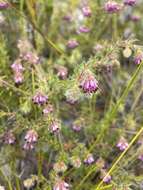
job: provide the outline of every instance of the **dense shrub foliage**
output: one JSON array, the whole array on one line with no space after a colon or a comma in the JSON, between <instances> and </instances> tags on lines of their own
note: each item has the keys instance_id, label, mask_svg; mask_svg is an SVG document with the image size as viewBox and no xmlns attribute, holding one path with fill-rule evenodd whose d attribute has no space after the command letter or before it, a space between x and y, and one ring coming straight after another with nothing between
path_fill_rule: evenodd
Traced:
<instances>
[{"instance_id":1,"label":"dense shrub foliage","mask_svg":"<svg viewBox=\"0 0 143 190\"><path fill-rule=\"evenodd\" d=\"M142 77L143 53L143 0L8 0L0 0L0 146L0 190L22 190L26 189L47 190L139 190L143 189L143 109L143 81Z\"/></svg>"}]
</instances>

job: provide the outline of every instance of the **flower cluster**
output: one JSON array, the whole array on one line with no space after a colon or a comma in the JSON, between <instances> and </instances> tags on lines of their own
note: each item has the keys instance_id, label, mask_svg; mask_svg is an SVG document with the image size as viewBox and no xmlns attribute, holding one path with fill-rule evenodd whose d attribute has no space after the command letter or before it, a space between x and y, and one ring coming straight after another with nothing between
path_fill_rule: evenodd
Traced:
<instances>
[{"instance_id":1,"label":"flower cluster","mask_svg":"<svg viewBox=\"0 0 143 190\"><path fill-rule=\"evenodd\" d=\"M27 150L31 150L34 149L34 146L38 139L38 135L36 131L32 129L28 131L27 132L25 136L25 143L23 147L23 149Z\"/></svg>"}]
</instances>

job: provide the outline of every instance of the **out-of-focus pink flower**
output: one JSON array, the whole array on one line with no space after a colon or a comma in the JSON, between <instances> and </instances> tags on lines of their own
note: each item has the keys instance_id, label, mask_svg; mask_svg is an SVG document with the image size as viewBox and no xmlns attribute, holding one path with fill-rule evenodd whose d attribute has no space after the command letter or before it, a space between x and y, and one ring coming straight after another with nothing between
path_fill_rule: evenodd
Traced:
<instances>
[{"instance_id":1,"label":"out-of-focus pink flower","mask_svg":"<svg viewBox=\"0 0 143 190\"><path fill-rule=\"evenodd\" d=\"M55 120L56 121L52 121L49 127L49 131L52 133L56 133L59 132L60 128L60 122Z\"/></svg>"},{"instance_id":2,"label":"out-of-focus pink flower","mask_svg":"<svg viewBox=\"0 0 143 190\"><path fill-rule=\"evenodd\" d=\"M73 49L77 47L78 45L79 47L79 44L76 40L72 39L73 40L69 40L67 44L67 46L69 49Z\"/></svg>"},{"instance_id":3,"label":"out-of-focus pink flower","mask_svg":"<svg viewBox=\"0 0 143 190\"><path fill-rule=\"evenodd\" d=\"M28 62L34 65L39 63L40 60L36 53L30 52L26 53L23 57L23 60Z\"/></svg>"},{"instance_id":4,"label":"out-of-focus pink flower","mask_svg":"<svg viewBox=\"0 0 143 190\"><path fill-rule=\"evenodd\" d=\"M85 6L82 8L82 12L85 17L91 17L92 13L92 12L89 6Z\"/></svg>"},{"instance_id":5,"label":"out-of-focus pink flower","mask_svg":"<svg viewBox=\"0 0 143 190\"><path fill-rule=\"evenodd\" d=\"M88 27L84 26L80 26L77 32L78 34L83 33L89 33L90 31L90 29Z\"/></svg>"},{"instance_id":6,"label":"out-of-focus pink flower","mask_svg":"<svg viewBox=\"0 0 143 190\"><path fill-rule=\"evenodd\" d=\"M106 12L111 13L116 13L120 11L121 9L121 5L118 3L114 1L108 1L107 3L106 1L104 8Z\"/></svg>"},{"instance_id":7,"label":"out-of-focus pink flower","mask_svg":"<svg viewBox=\"0 0 143 190\"><path fill-rule=\"evenodd\" d=\"M0 3L0 9L5 9L9 7L10 6L8 2L3 1L1 2Z\"/></svg>"},{"instance_id":8,"label":"out-of-focus pink flower","mask_svg":"<svg viewBox=\"0 0 143 190\"><path fill-rule=\"evenodd\" d=\"M130 6L131 6L135 5L137 0L124 0L124 4Z\"/></svg>"}]
</instances>

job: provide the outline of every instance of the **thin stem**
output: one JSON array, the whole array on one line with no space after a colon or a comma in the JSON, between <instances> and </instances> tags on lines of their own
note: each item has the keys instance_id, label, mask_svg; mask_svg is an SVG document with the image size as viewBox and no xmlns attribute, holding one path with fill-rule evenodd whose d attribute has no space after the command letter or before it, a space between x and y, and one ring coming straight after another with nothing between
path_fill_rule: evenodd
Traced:
<instances>
[{"instance_id":1,"label":"thin stem","mask_svg":"<svg viewBox=\"0 0 143 190\"><path fill-rule=\"evenodd\" d=\"M110 170L109 170L105 176L95 189L95 190L99 190L103 183L105 178L112 173L115 168L120 161L131 147L135 141L136 141L143 131L143 127L141 127L141 128L133 138L129 144L129 145L121 154L112 166Z\"/></svg>"}]
</instances>

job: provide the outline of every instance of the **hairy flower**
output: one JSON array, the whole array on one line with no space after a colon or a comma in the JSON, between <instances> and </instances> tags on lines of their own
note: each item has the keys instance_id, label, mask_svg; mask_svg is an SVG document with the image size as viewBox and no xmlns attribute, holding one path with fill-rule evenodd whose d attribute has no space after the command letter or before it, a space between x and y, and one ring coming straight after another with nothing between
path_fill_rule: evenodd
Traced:
<instances>
[{"instance_id":1,"label":"hairy flower","mask_svg":"<svg viewBox=\"0 0 143 190\"><path fill-rule=\"evenodd\" d=\"M115 13L120 11L121 7L122 6L118 3L114 1L108 1L107 3L106 1L104 8L106 12L111 13Z\"/></svg>"},{"instance_id":2,"label":"hairy flower","mask_svg":"<svg viewBox=\"0 0 143 190\"><path fill-rule=\"evenodd\" d=\"M37 92L33 97L32 100L34 104L43 105L43 104L47 103L48 97L42 93L41 92Z\"/></svg>"},{"instance_id":3,"label":"hairy flower","mask_svg":"<svg viewBox=\"0 0 143 190\"><path fill-rule=\"evenodd\" d=\"M25 140L29 143L33 143L37 142L38 138L38 135L36 131L32 129L28 131L25 136Z\"/></svg>"},{"instance_id":4,"label":"hairy flower","mask_svg":"<svg viewBox=\"0 0 143 190\"><path fill-rule=\"evenodd\" d=\"M99 89L98 82L94 77L95 76L88 74L90 75L85 76L85 78L81 78L80 85L79 86L83 91L85 93L91 93L95 92Z\"/></svg>"},{"instance_id":5,"label":"hairy flower","mask_svg":"<svg viewBox=\"0 0 143 190\"><path fill-rule=\"evenodd\" d=\"M53 190L69 190L69 184L62 180L58 180L54 186Z\"/></svg>"},{"instance_id":6,"label":"hairy flower","mask_svg":"<svg viewBox=\"0 0 143 190\"><path fill-rule=\"evenodd\" d=\"M131 6L135 5L137 0L124 0L124 4L130 6Z\"/></svg>"},{"instance_id":7,"label":"hairy flower","mask_svg":"<svg viewBox=\"0 0 143 190\"><path fill-rule=\"evenodd\" d=\"M82 8L82 12L85 17L91 17L92 12L91 11L90 7L89 6L85 6Z\"/></svg>"}]
</instances>

